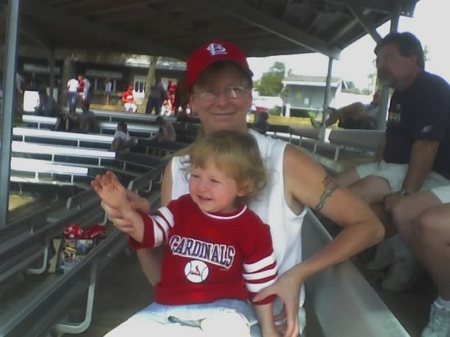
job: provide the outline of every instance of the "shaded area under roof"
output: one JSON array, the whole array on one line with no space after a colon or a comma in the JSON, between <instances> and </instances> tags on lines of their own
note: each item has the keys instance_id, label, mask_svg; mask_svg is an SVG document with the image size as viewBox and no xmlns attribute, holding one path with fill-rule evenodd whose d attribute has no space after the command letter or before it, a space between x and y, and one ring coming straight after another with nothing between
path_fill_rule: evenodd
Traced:
<instances>
[{"instance_id":1,"label":"shaded area under roof","mask_svg":"<svg viewBox=\"0 0 450 337\"><path fill-rule=\"evenodd\" d=\"M227 39L240 45L249 56L259 57L263 56L319 52L337 59L341 50L369 32L376 34L375 28L391 19L391 13L412 16L417 0L228 0L45 0L20 0L20 45L37 46L58 49L73 49L107 51L164 56L185 59L195 47L211 39ZM0 40L5 41L5 21L7 0L0 0Z\"/></svg>"}]
</instances>

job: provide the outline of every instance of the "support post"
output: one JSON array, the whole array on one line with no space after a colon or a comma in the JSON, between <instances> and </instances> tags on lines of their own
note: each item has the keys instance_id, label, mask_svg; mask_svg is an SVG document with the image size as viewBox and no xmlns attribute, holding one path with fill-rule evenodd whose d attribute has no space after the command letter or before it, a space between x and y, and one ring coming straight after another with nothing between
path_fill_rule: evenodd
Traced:
<instances>
[{"instance_id":1,"label":"support post","mask_svg":"<svg viewBox=\"0 0 450 337\"><path fill-rule=\"evenodd\" d=\"M9 204L9 197L11 150L12 128L15 113L16 79L16 59L18 39L19 13L20 0L9 0L7 8L6 36L5 51L4 76L3 80L4 86L3 105L1 117L1 124L0 163L0 228L6 226L8 220Z\"/></svg>"}]
</instances>

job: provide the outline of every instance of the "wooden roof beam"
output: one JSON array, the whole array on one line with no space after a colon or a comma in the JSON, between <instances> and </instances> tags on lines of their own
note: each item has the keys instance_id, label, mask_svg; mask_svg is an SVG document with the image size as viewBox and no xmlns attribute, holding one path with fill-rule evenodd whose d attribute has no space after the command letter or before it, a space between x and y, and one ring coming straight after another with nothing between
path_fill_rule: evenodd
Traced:
<instances>
[{"instance_id":1,"label":"wooden roof beam","mask_svg":"<svg viewBox=\"0 0 450 337\"><path fill-rule=\"evenodd\" d=\"M36 5L29 3L22 9L30 16L38 17L43 20L47 20L52 24L59 26L62 29L72 29L76 27L77 32L88 36L95 34L114 43L119 40L121 44L139 52L150 55L167 56L183 59L186 56L180 51L165 47L155 43L149 38L142 38L135 35L137 34L128 33L123 31L96 21L96 22L79 17L71 17L42 4Z\"/></svg>"},{"instance_id":2,"label":"wooden roof beam","mask_svg":"<svg viewBox=\"0 0 450 337\"><path fill-rule=\"evenodd\" d=\"M213 5L213 6L238 18L269 32L306 49L323 54L334 59L338 59L341 51L340 49L331 47L322 41L278 19L268 15L252 7L246 5L240 1L232 0L201 0L208 4Z\"/></svg>"}]
</instances>

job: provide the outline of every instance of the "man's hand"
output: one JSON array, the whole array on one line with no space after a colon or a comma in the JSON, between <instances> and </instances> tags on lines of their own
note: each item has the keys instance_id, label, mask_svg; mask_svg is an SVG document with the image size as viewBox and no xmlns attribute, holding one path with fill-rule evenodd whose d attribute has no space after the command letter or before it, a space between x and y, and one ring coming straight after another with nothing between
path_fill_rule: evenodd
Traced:
<instances>
[{"instance_id":1,"label":"man's hand","mask_svg":"<svg viewBox=\"0 0 450 337\"><path fill-rule=\"evenodd\" d=\"M392 210L395 206L404 196L402 195L398 192L387 195L384 199L384 207L387 212L391 213Z\"/></svg>"}]
</instances>

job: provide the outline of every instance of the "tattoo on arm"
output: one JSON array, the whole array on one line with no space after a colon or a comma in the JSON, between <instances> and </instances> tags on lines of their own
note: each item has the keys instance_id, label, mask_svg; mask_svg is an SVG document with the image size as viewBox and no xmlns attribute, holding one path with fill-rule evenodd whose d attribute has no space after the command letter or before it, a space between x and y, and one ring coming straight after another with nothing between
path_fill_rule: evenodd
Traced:
<instances>
[{"instance_id":1,"label":"tattoo on arm","mask_svg":"<svg viewBox=\"0 0 450 337\"><path fill-rule=\"evenodd\" d=\"M334 193L338 187L338 186L334 180L328 175L326 175L323 181L324 189L322 193L319 198L319 201L316 206L314 206L315 210L320 211L321 211L327 200Z\"/></svg>"}]
</instances>

